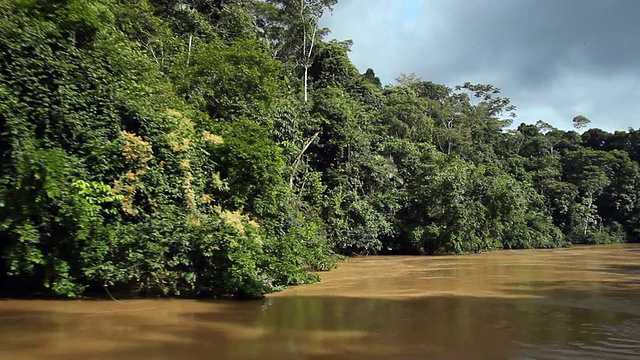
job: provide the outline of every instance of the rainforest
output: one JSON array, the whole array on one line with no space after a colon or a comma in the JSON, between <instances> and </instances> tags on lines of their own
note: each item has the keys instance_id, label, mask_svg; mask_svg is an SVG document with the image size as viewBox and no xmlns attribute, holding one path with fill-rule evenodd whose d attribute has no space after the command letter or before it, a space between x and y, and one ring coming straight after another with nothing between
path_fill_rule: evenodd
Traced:
<instances>
[{"instance_id":1,"label":"rainforest","mask_svg":"<svg viewBox=\"0 0 640 360\"><path fill-rule=\"evenodd\" d=\"M560 130L545 122L515 124L516 108L494 85L466 83L451 87L403 73L393 85L383 85L371 68L362 73L349 60L350 41L327 40L330 30L320 27L318 20L335 6L338 0L5 0L0 5L0 291L7 296L35 295L77 298L85 295L215 297L257 298L288 286L318 281L317 271L330 270L344 256L382 254L469 254L501 249L549 248L640 241L640 129L611 132L591 128L587 115L575 114L573 131Z\"/></svg>"}]
</instances>

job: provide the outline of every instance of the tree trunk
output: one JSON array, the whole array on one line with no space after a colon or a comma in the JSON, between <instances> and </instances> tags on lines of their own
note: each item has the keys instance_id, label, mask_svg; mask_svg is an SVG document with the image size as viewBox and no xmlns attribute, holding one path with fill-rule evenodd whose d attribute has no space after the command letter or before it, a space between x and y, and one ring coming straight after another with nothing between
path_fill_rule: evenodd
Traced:
<instances>
[{"instance_id":1,"label":"tree trunk","mask_svg":"<svg viewBox=\"0 0 640 360\"><path fill-rule=\"evenodd\" d=\"M308 65L305 65L304 68L304 102L307 102L308 100Z\"/></svg>"},{"instance_id":2,"label":"tree trunk","mask_svg":"<svg viewBox=\"0 0 640 360\"><path fill-rule=\"evenodd\" d=\"M583 235L586 236L587 233L590 216L591 209L593 202L593 196L590 196L589 200L587 213L585 217L585 222L583 231Z\"/></svg>"},{"instance_id":3,"label":"tree trunk","mask_svg":"<svg viewBox=\"0 0 640 360\"><path fill-rule=\"evenodd\" d=\"M193 34L190 34L189 38L188 49L188 53L186 65L188 68L190 61L190 56L192 48L192 46Z\"/></svg>"},{"instance_id":4,"label":"tree trunk","mask_svg":"<svg viewBox=\"0 0 640 360\"><path fill-rule=\"evenodd\" d=\"M295 173L295 170L299 164L302 158L302 157L306 151L316 138L319 136L320 132L318 131L313 135L308 138L305 142L301 151L299 155L294 162L292 166L292 173L290 177L289 183L292 188L293 186L293 181Z\"/></svg>"}]
</instances>

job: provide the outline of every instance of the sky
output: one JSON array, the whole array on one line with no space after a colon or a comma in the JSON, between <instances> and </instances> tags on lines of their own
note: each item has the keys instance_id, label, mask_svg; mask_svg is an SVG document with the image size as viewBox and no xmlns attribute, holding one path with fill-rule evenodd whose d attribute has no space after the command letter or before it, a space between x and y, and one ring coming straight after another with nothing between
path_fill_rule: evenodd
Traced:
<instances>
[{"instance_id":1,"label":"sky","mask_svg":"<svg viewBox=\"0 0 640 360\"><path fill-rule=\"evenodd\" d=\"M350 57L361 72L371 67L384 84L394 84L398 75L414 73L424 79L452 87L465 82L494 84L519 109L514 125L542 120L564 130L571 129L573 116L583 115L591 120L590 127L613 131L640 127L640 0L339 0L333 11L322 18L321 25L330 29L331 33L326 39L353 40Z\"/></svg>"}]
</instances>

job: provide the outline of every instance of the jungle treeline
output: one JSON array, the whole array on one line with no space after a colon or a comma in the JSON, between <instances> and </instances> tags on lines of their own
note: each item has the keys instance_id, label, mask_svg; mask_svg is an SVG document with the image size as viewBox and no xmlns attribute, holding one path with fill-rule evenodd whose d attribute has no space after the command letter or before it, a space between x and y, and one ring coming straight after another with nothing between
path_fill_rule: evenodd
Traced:
<instances>
[{"instance_id":1,"label":"jungle treeline","mask_svg":"<svg viewBox=\"0 0 640 360\"><path fill-rule=\"evenodd\" d=\"M316 281L314 270L330 270L339 256L361 254L461 254L501 249L548 248L640 240L640 129L610 133L597 129L586 130L590 120L579 114L573 119L578 131L562 131L542 121L511 128L516 108L493 85L465 83L452 88L410 75L400 75L396 84L383 86L372 68L361 74L348 58L351 41L327 41L329 30L319 27L319 18L337 4L333 0L3 0L0 4L0 293L76 297L100 291L135 296L217 296L258 297L286 286Z\"/></svg>"}]
</instances>

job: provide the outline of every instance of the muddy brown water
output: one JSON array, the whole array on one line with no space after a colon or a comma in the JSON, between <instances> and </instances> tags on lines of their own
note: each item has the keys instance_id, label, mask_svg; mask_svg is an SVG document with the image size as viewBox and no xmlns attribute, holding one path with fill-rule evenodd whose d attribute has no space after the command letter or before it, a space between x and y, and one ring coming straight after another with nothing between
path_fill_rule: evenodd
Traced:
<instances>
[{"instance_id":1,"label":"muddy brown water","mask_svg":"<svg viewBox=\"0 0 640 360\"><path fill-rule=\"evenodd\" d=\"M295 287L258 301L239 302L167 300L97 301L0 301L0 359L371 359L640 359L640 245L615 245L552 250L505 251L458 257L376 257L349 259L332 272L322 274L322 283Z\"/></svg>"}]
</instances>

